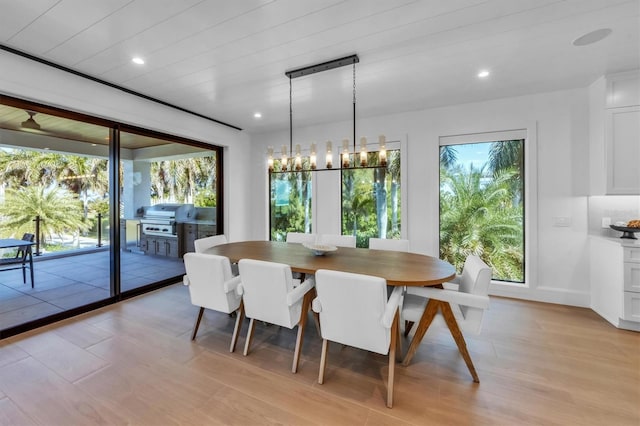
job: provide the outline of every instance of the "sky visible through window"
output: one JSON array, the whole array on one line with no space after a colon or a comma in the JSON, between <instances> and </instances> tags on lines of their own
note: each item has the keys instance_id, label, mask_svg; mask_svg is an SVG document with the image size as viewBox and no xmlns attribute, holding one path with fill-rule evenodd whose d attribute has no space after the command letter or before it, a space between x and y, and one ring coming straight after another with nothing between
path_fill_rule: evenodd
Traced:
<instances>
[{"instance_id":1,"label":"sky visible through window","mask_svg":"<svg viewBox=\"0 0 640 426\"><path fill-rule=\"evenodd\" d=\"M462 165L464 170L468 170L471 163L473 167L477 169L483 166L488 161L489 155L489 150L491 146L491 143L472 143L468 144L454 145L457 152L457 162Z\"/></svg>"}]
</instances>

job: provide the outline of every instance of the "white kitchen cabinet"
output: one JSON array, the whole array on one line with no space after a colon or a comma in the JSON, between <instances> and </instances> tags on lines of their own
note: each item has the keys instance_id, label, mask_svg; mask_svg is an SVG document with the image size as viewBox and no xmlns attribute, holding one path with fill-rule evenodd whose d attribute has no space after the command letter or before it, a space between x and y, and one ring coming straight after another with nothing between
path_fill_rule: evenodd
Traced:
<instances>
[{"instance_id":1,"label":"white kitchen cabinet","mask_svg":"<svg viewBox=\"0 0 640 426\"><path fill-rule=\"evenodd\" d=\"M604 76L593 83L589 88L590 176L591 195L640 195L640 70Z\"/></svg>"},{"instance_id":2,"label":"white kitchen cabinet","mask_svg":"<svg viewBox=\"0 0 640 426\"><path fill-rule=\"evenodd\" d=\"M622 319L628 321L640 322L640 247L623 246L624 290L623 313Z\"/></svg>"},{"instance_id":3,"label":"white kitchen cabinet","mask_svg":"<svg viewBox=\"0 0 640 426\"><path fill-rule=\"evenodd\" d=\"M640 322L640 293L630 292L625 292L624 297L624 312L623 319L627 321Z\"/></svg>"},{"instance_id":4,"label":"white kitchen cabinet","mask_svg":"<svg viewBox=\"0 0 640 426\"><path fill-rule=\"evenodd\" d=\"M640 245L636 243L617 239L592 236L590 240L590 262L591 308L605 319L616 327L640 332Z\"/></svg>"},{"instance_id":5,"label":"white kitchen cabinet","mask_svg":"<svg viewBox=\"0 0 640 426\"><path fill-rule=\"evenodd\" d=\"M606 110L606 148L607 194L616 195L635 195L640 194L640 105L630 107L614 108Z\"/></svg>"}]
</instances>

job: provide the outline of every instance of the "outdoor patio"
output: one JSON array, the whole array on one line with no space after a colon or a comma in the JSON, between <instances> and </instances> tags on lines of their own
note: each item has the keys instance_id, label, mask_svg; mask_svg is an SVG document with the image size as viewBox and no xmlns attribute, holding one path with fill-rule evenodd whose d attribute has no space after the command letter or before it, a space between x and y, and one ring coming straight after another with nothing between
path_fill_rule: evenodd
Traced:
<instances>
[{"instance_id":1,"label":"outdoor patio","mask_svg":"<svg viewBox=\"0 0 640 426\"><path fill-rule=\"evenodd\" d=\"M4 329L110 297L109 258L109 249L105 250L83 254L76 254L65 257L34 256L34 289L30 286L29 273L27 269L27 283L23 285L22 270L0 271L0 329ZM165 279L184 274L184 265L182 259L174 259L127 252L121 252L121 266L122 274L121 283L122 291L130 290Z\"/></svg>"}]
</instances>

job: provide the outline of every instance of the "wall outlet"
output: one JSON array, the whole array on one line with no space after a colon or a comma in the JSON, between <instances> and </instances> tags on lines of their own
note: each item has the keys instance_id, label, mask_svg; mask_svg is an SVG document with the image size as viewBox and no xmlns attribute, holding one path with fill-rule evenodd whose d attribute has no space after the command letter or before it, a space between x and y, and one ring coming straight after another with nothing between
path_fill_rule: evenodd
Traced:
<instances>
[{"instance_id":1,"label":"wall outlet","mask_svg":"<svg viewBox=\"0 0 640 426\"><path fill-rule=\"evenodd\" d=\"M602 228L609 228L609 227L611 224L611 218L609 217L603 217L602 220L602 225L601 223Z\"/></svg>"}]
</instances>

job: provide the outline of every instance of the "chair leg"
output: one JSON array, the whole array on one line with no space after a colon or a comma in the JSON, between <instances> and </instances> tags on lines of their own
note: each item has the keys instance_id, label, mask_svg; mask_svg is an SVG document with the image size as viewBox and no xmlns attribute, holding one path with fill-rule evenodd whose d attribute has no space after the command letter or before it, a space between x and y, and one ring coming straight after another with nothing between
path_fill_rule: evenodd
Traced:
<instances>
[{"instance_id":1,"label":"chair leg","mask_svg":"<svg viewBox=\"0 0 640 426\"><path fill-rule=\"evenodd\" d=\"M247 355L252 341L254 328L255 328L255 323L253 318L250 319L249 327L247 333L243 355L245 356Z\"/></svg>"},{"instance_id":2,"label":"chair leg","mask_svg":"<svg viewBox=\"0 0 640 426\"><path fill-rule=\"evenodd\" d=\"M195 340L196 335L204 312L205 307L200 307L200 308L194 327L191 338L192 341Z\"/></svg>"},{"instance_id":3,"label":"chair leg","mask_svg":"<svg viewBox=\"0 0 640 426\"><path fill-rule=\"evenodd\" d=\"M397 362L402 362L402 354L403 354L401 334L400 325L400 321L399 319L397 329L395 330L396 338L396 355L395 357Z\"/></svg>"},{"instance_id":4,"label":"chair leg","mask_svg":"<svg viewBox=\"0 0 640 426\"><path fill-rule=\"evenodd\" d=\"M433 320L438 310L439 302L433 299L430 299L425 308L425 310L419 322L414 336L411 342L403 362L403 366L408 366L428 328Z\"/></svg>"},{"instance_id":5,"label":"chair leg","mask_svg":"<svg viewBox=\"0 0 640 426\"><path fill-rule=\"evenodd\" d=\"M236 320L232 337L230 348L230 352L234 352L236 347L237 341L244 317L244 308L243 301L241 301L239 308L236 312Z\"/></svg>"},{"instance_id":6,"label":"chair leg","mask_svg":"<svg viewBox=\"0 0 640 426\"><path fill-rule=\"evenodd\" d=\"M440 302L441 309L446 323L469 370L473 378L473 382L479 383L479 378L476 371L466 346L466 343L462 333L458 325L454 315L448 302Z\"/></svg>"},{"instance_id":7,"label":"chair leg","mask_svg":"<svg viewBox=\"0 0 640 426\"><path fill-rule=\"evenodd\" d=\"M324 376L326 367L328 348L329 341L327 339L323 339L322 351L321 355L321 359L319 371L318 382L319 384L323 384L324 380Z\"/></svg>"},{"instance_id":8,"label":"chair leg","mask_svg":"<svg viewBox=\"0 0 640 426\"><path fill-rule=\"evenodd\" d=\"M389 370L388 374L387 397L387 407L392 409L393 401L394 379L395 375L396 351L396 344L398 340L399 330L399 313L400 312L396 311L392 325L391 330L391 338L389 356Z\"/></svg>"},{"instance_id":9,"label":"chair leg","mask_svg":"<svg viewBox=\"0 0 640 426\"><path fill-rule=\"evenodd\" d=\"M405 326L404 337L407 337L409 334L411 329L414 324L414 322L410 321L405 321Z\"/></svg>"},{"instance_id":10,"label":"chair leg","mask_svg":"<svg viewBox=\"0 0 640 426\"><path fill-rule=\"evenodd\" d=\"M302 321L298 326L297 338L294 352L294 356L292 368L292 373L296 373L298 368L301 349L303 341L305 325Z\"/></svg>"},{"instance_id":11,"label":"chair leg","mask_svg":"<svg viewBox=\"0 0 640 426\"><path fill-rule=\"evenodd\" d=\"M298 325L297 337L292 368L292 372L296 373L298 368L301 349L303 341L304 335L304 331L306 326L308 315L311 305L312 298L316 295L314 287L305 294L303 299L301 313Z\"/></svg>"}]
</instances>

